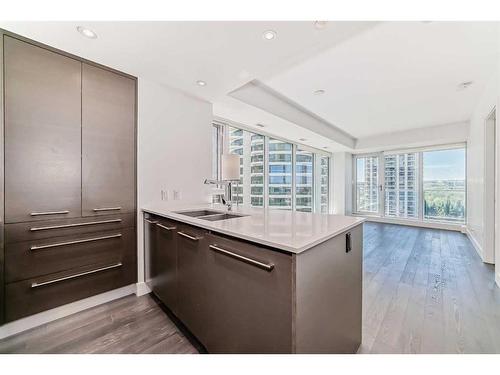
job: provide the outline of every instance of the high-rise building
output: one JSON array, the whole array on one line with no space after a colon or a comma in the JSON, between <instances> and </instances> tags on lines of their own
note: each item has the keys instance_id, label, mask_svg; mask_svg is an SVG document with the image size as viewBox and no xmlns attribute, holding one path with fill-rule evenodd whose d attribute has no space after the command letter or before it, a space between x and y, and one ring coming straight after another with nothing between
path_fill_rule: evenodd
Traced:
<instances>
[{"instance_id":1,"label":"high-rise building","mask_svg":"<svg viewBox=\"0 0 500 375\"><path fill-rule=\"evenodd\" d=\"M417 170L416 153L406 153L404 154L395 154L385 155L384 160L385 166L384 170L385 188L385 215L395 217L414 218L418 217L417 178L418 171Z\"/></svg>"}]
</instances>

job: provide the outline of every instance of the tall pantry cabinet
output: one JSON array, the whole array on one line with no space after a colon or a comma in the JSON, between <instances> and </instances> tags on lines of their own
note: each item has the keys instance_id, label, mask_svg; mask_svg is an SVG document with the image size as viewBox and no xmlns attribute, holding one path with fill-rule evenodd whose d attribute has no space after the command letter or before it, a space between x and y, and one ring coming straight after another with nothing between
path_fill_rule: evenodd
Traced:
<instances>
[{"instance_id":1,"label":"tall pantry cabinet","mask_svg":"<svg viewBox=\"0 0 500 375\"><path fill-rule=\"evenodd\" d=\"M0 30L1 42L1 112L2 138L0 143L2 160L0 206L1 215L0 268L0 324L14 320L136 282L136 147L136 78L98 65Z\"/></svg>"}]
</instances>

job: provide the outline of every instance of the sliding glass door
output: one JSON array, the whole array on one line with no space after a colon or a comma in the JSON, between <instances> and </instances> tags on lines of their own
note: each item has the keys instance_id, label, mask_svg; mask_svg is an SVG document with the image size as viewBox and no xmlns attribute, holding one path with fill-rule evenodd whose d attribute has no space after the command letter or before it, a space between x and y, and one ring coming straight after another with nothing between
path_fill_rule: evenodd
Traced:
<instances>
[{"instance_id":1,"label":"sliding glass door","mask_svg":"<svg viewBox=\"0 0 500 375\"><path fill-rule=\"evenodd\" d=\"M356 198L356 212L360 213L379 214L379 158L378 154L373 156L356 156L355 160L356 190L355 194Z\"/></svg>"},{"instance_id":2,"label":"sliding glass door","mask_svg":"<svg viewBox=\"0 0 500 375\"><path fill-rule=\"evenodd\" d=\"M452 145L432 149L428 148L403 152L382 152L375 154L354 156L354 213L365 214L391 218L460 223L464 223L466 218L466 153L464 145Z\"/></svg>"}]
</instances>

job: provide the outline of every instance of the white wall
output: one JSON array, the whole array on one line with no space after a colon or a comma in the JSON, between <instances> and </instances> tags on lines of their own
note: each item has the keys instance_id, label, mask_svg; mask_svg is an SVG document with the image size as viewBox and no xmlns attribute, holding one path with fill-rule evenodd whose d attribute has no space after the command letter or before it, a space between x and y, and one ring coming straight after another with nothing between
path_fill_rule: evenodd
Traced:
<instances>
[{"instance_id":1,"label":"white wall","mask_svg":"<svg viewBox=\"0 0 500 375\"><path fill-rule=\"evenodd\" d=\"M211 144L212 104L187 96L179 91L139 78L138 85L137 177L138 213L137 237L138 243L138 279L140 283L144 278L143 235L142 215L141 208L146 204L161 204L161 189L168 191L169 200L173 200L173 189L181 192L181 200L188 202L206 202L210 200L207 187L203 184L204 178L211 178L211 161L212 153Z\"/></svg>"},{"instance_id":2,"label":"white wall","mask_svg":"<svg viewBox=\"0 0 500 375\"><path fill-rule=\"evenodd\" d=\"M468 216L467 228L469 236L474 244L477 251L484 261L489 262L493 262L494 249L485 248L484 196L485 186L485 121L497 103L498 98L497 89L497 75L491 77L490 82L479 99L471 117L470 126L469 139L467 145L467 218Z\"/></svg>"},{"instance_id":3,"label":"white wall","mask_svg":"<svg viewBox=\"0 0 500 375\"><path fill-rule=\"evenodd\" d=\"M448 124L438 125L429 127L419 128L362 138L357 140L355 149L356 153L370 152L392 150L399 148L406 148L430 146L466 142L469 132L469 122L460 122Z\"/></svg>"}]
</instances>

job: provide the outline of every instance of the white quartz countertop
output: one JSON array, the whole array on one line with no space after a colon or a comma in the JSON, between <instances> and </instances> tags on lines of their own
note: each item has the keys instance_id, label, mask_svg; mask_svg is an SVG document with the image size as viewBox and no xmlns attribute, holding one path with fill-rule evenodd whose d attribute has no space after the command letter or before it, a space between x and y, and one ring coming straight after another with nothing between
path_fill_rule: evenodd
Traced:
<instances>
[{"instance_id":1,"label":"white quartz countertop","mask_svg":"<svg viewBox=\"0 0 500 375\"><path fill-rule=\"evenodd\" d=\"M300 253L362 223L365 219L351 216L317 214L284 210L268 209L238 206L233 206L231 213L246 216L218 221L209 221L183 215L178 212L205 209L227 212L227 208L222 205L214 204L187 204L178 202L164 203L145 205L142 210L149 213L154 214L231 236L276 248L293 253Z\"/></svg>"}]
</instances>

